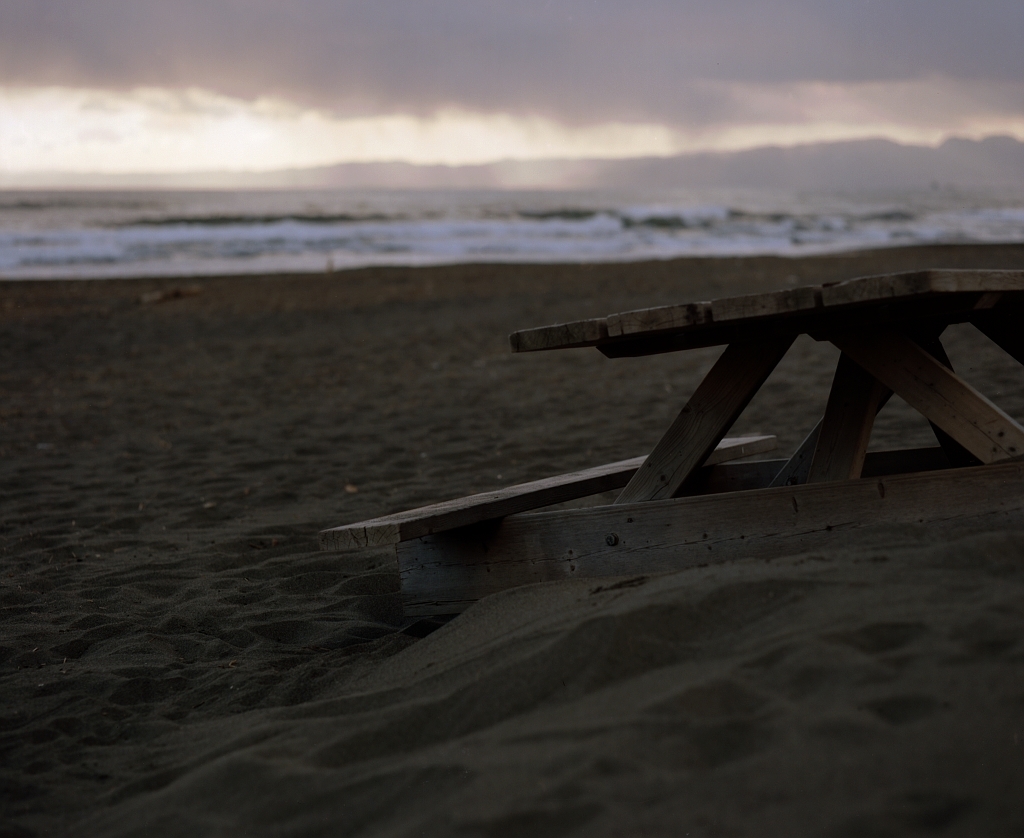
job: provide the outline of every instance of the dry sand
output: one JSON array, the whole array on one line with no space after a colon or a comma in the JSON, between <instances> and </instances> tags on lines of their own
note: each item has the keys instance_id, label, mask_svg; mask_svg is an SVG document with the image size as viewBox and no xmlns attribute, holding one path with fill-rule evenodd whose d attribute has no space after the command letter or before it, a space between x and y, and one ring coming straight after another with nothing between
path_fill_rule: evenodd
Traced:
<instances>
[{"instance_id":1,"label":"dry sand","mask_svg":"<svg viewBox=\"0 0 1024 838\"><path fill-rule=\"evenodd\" d=\"M504 591L443 626L404 619L387 553L317 553L319 528L648 451L717 354L712 350L610 362L592 350L512 356L505 335L518 328L643 306L921 267L1024 267L1022 247L949 247L802 259L687 260L643 265L378 269L325 276L0 284L0 835L654 835L1024 835L1024 533L989 533L950 540L908 528L883 542L765 563L756 559L657 577L559 583ZM803 337L742 418L736 430L773 432L791 449L821 414L836 352ZM944 338L955 367L1012 414L1024 417L1021 368L969 327L953 327ZM928 425L895 399L880 416L872 447L930 443ZM201 293L139 300L195 285Z\"/></svg>"}]
</instances>

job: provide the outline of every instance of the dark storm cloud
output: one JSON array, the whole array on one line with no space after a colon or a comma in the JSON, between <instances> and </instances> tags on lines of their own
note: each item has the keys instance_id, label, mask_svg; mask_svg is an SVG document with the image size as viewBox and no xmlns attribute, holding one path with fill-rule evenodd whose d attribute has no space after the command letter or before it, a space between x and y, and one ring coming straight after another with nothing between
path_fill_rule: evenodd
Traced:
<instances>
[{"instance_id":1,"label":"dark storm cloud","mask_svg":"<svg viewBox=\"0 0 1024 838\"><path fill-rule=\"evenodd\" d=\"M0 79L4 84L94 86L121 89L135 86L198 87L239 96L276 95L345 112L428 112L442 106L541 114L581 121L608 119L709 120L732 106L695 80L732 82L883 81L941 75L957 79L1020 82L1024 77L1024 2L1020 0L845 0L792 0L776 3L743 1L699 2L573 0L569 2L465 0L358 3L329 0L175 0L0 0Z\"/></svg>"}]
</instances>

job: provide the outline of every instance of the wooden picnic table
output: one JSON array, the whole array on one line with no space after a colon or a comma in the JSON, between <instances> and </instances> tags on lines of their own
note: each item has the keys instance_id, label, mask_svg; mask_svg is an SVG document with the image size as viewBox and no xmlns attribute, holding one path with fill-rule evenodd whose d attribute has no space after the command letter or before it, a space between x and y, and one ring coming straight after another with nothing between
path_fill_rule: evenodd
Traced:
<instances>
[{"instance_id":1,"label":"wooden picnic table","mask_svg":"<svg viewBox=\"0 0 1024 838\"><path fill-rule=\"evenodd\" d=\"M953 371L939 338L952 323L970 322L1018 361L1024 363L1024 271L929 271L872 277L711 301L645 309L516 332L509 337L514 352L594 347L612 359L720 345L727 347L648 456L323 531L320 544L326 549L394 544L407 614L457 613L487 593L526 583L571 577L648 573L747 556L767 558L806 551L881 525L1020 526L1024 512L1024 428ZM729 429L801 333L841 349L825 413L788 459L732 462L774 448L774 436L726 438ZM939 444L936 448L867 453L874 417L894 392L931 422ZM613 504L583 509L535 511L551 504L623 487Z\"/></svg>"}]
</instances>

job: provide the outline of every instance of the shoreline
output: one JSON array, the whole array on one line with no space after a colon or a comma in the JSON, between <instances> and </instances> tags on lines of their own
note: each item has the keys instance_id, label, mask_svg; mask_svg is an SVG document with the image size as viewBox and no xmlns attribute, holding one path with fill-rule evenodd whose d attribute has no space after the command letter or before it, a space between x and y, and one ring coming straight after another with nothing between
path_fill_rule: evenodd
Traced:
<instances>
[{"instance_id":1,"label":"shoreline","mask_svg":"<svg viewBox=\"0 0 1024 838\"><path fill-rule=\"evenodd\" d=\"M505 293L538 290L553 284L569 287L583 281L589 290L595 285L620 284L623 290L642 294L645 301L656 296L671 304L698 296L682 297L678 294L729 295L747 288L757 290L834 281L872 274L938 268L1015 269L1024 264L1024 244L945 244L859 250L813 256L688 257L632 262L532 263L458 263L449 265L366 267L324 272L256 274L222 274L155 277L120 277L85 279L0 279L0 288L6 311L39 305L55 295L70 304L106 299L122 303L145 294L199 286L206 300L241 291L249 296L275 283L287 288L298 300L306 301L309 291L330 293L337 302L341 290L355 302L382 302L385 298L368 290L389 284L393 298L430 296L439 293ZM657 304L644 302L632 307Z\"/></svg>"}]
</instances>

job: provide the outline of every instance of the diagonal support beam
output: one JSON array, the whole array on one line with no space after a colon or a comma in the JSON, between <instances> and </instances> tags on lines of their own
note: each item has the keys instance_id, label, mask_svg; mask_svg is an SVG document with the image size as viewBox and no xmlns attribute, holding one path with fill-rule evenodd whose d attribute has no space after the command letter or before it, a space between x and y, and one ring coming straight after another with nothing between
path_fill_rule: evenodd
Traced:
<instances>
[{"instance_id":1,"label":"diagonal support beam","mask_svg":"<svg viewBox=\"0 0 1024 838\"><path fill-rule=\"evenodd\" d=\"M685 482L704 462L794 342L795 334L784 337L729 345L709 372L668 430L616 500L618 504L672 498Z\"/></svg>"},{"instance_id":2,"label":"diagonal support beam","mask_svg":"<svg viewBox=\"0 0 1024 838\"><path fill-rule=\"evenodd\" d=\"M953 467L965 467L981 465L981 461L933 422L929 422L939 443ZM916 343L951 371L954 371L950 360L938 336L934 335L922 338L913 337Z\"/></svg>"},{"instance_id":3,"label":"diagonal support beam","mask_svg":"<svg viewBox=\"0 0 1024 838\"><path fill-rule=\"evenodd\" d=\"M855 479L860 478L875 417L880 407L891 396L891 391L844 353L840 356L807 478L808 483Z\"/></svg>"},{"instance_id":4,"label":"diagonal support beam","mask_svg":"<svg viewBox=\"0 0 1024 838\"><path fill-rule=\"evenodd\" d=\"M1024 455L1024 429L1008 415L905 335L890 331L832 337L832 342L867 371L934 423L985 464Z\"/></svg>"},{"instance_id":5,"label":"diagonal support beam","mask_svg":"<svg viewBox=\"0 0 1024 838\"><path fill-rule=\"evenodd\" d=\"M822 419L814 427L803 440L795 452L780 470L770 484L770 488L789 485L801 485L807 483L812 460L822 425ZM880 400L876 414L883 408L891 396L891 392L886 388L887 395Z\"/></svg>"}]
</instances>

